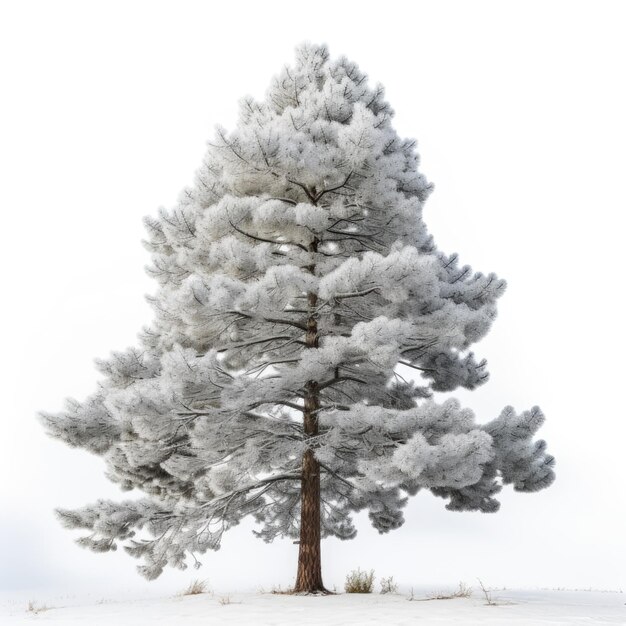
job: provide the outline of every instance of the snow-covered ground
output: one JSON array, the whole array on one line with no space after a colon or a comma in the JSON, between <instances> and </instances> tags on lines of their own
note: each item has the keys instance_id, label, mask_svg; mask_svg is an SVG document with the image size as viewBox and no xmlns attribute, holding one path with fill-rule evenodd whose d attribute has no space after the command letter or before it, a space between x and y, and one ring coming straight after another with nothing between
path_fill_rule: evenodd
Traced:
<instances>
[{"instance_id":1,"label":"snow-covered ground","mask_svg":"<svg viewBox=\"0 0 626 626\"><path fill-rule=\"evenodd\" d=\"M549 590L526 591L507 589L491 593L496 605L486 605L484 595L475 589L472 597L443 600L423 600L425 594L415 593L412 602L407 594L381 595L340 594L326 597L308 597L259 593L210 593L193 596L181 596L153 599L114 601L103 600L90 604L70 604L70 600L46 603L48 609L36 610L40 605L33 599L35 611L29 610L26 601L5 601L0 612L0 622L5 626L28 624L51 624L58 626L85 624L91 626L148 626L163 625L210 626L228 625L247 626L319 624L334 626L380 624L386 626L443 624L488 625L568 626L598 624L626 624L626 595L619 592Z\"/></svg>"}]
</instances>

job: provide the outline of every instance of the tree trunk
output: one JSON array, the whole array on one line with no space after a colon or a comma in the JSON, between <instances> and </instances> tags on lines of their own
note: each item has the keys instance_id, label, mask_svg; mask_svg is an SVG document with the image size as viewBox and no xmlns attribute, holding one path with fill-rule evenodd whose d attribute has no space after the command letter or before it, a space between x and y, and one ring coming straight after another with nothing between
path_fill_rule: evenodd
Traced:
<instances>
[{"instance_id":1,"label":"tree trunk","mask_svg":"<svg viewBox=\"0 0 626 626\"><path fill-rule=\"evenodd\" d=\"M320 492L319 463L315 460L313 452L309 450L303 455L301 499L300 539L297 577L294 591L300 593L327 593L322 581L321 566Z\"/></svg>"},{"instance_id":2,"label":"tree trunk","mask_svg":"<svg viewBox=\"0 0 626 626\"><path fill-rule=\"evenodd\" d=\"M321 521L320 498L320 467L312 450L308 449L303 455L302 464L300 533L298 567L294 593L328 593L323 584L321 570ZM303 425L305 438L313 437L318 434L318 410L320 406L318 382L313 380L306 382L305 391ZM314 312L317 305L317 294L309 293L307 297L309 312L305 342L307 348L317 348L319 341L317 329L317 320ZM317 241L313 241L309 247L310 252L317 252ZM312 265L307 268L313 273L316 267Z\"/></svg>"}]
</instances>

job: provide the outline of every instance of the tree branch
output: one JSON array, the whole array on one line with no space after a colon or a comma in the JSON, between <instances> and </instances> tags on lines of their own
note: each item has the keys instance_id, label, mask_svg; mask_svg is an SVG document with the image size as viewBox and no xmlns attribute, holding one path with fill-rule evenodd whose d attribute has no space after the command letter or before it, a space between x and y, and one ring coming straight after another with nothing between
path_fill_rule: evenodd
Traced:
<instances>
[{"instance_id":1,"label":"tree branch","mask_svg":"<svg viewBox=\"0 0 626 626\"><path fill-rule=\"evenodd\" d=\"M300 471L280 474L275 476L262 479L248 486L233 490L229 492L200 505L200 508L205 508L224 500L230 500L238 495L240 495L275 482L285 480L300 480L301 478Z\"/></svg>"},{"instance_id":2,"label":"tree branch","mask_svg":"<svg viewBox=\"0 0 626 626\"><path fill-rule=\"evenodd\" d=\"M354 172L352 170L341 184L331 188L326 189L317 194L314 201L318 202L325 194L334 192L342 188L346 187L348 183Z\"/></svg>"},{"instance_id":3,"label":"tree branch","mask_svg":"<svg viewBox=\"0 0 626 626\"><path fill-rule=\"evenodd\" d=\"M287 325L297 328L304 331L308 330L305 324L297 321L291 320L285 320L278 318L272 318L260 317L260 319L266 322L271 323ZM244 318L249 319L255 319L255 316L239 311L234 310L224 312L225 314L229 314L238 315Z\"/></svg>"},{"instance_id":4,"label":"tree branch","mask_svg":"<svg viewBox=\"0 0 626 626\"><path fill-rule=\"evenodd\" d=\"M323 382L318 385L318 388L320 391L324 389L332 386L337 383L346 381L350 381L355 382L366 385L368 384L367 382L357 378L349 376L338 376Z\"/></svg>"},{"instance_id":5,"label":"tree branch","mask_svg":"<svg viewBox=\"0 0 626 626\"><path fill-rule=\"evenodd\" d=\"M284 241L278 241L265 238L250 234L237 227L229 218L229 223L234 230L239 233L256 241L268 243L278 245L292 245L297 247L303 250L309 252L305 245L294 242Z\"/></svg>"}]
</instances>

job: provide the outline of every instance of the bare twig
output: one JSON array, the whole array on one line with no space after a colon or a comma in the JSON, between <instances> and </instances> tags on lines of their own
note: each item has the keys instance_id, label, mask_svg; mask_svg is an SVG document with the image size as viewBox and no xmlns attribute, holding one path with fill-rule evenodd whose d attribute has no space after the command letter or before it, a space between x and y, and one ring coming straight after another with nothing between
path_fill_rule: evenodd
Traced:
<instances>
[{"instance_id":1,"label":"bare twig","mask_svg":"<svg viewBox=\"0 0 626 626\"><path fill-rule=\"evenodd\" d=\"M488 590L484 585L480 579L477 579L479 583L486 600L486 604L490 606L494 606L496 605L496 601L492 598L491 590Z\"/></svg>"}]
</instances>

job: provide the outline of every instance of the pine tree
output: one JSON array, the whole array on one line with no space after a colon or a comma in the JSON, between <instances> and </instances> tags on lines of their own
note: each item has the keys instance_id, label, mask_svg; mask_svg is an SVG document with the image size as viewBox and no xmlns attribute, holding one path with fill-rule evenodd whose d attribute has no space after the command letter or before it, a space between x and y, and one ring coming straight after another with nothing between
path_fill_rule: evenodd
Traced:
<instances>
[{"instance_id":1,"label":"pine tree","mask_svg":"<svg viewBox=\"0 0 626 626\"><path fill-rule=\"evenodd\" d=\"M512 484L517 491L537 491L552 483L554 460L543 441L532 440L544 417L537 407L519 414L507 406L495 420L482 425L453 398L436 404L432 393L474 388L487 381L486 361L476 360L469 347L488 332L506 284L493 274L483 275L437 249L422 220L422 207L433 187L419 171L414 141L400 139L391 126L393 113L380 86L371 89L364 74L348 59L330 60L326 47L305 45L297 50L297 62L274 79L263 102L244 97L235 131L218 129L192 187L184 191L175 209L146 220L157 292L151 299L156 319L141 333L138 346L96 363L104 377L95 393L82 403L70 400L62 413L40 415L51 435L104 457L108 477L125 490L140 489L146 497L118 502L100 500L81 509L57 511L65 526L91 531L77 542L95 551L114 550L119 542L131 555L144 559L139 572L152 580L168 565L184 569L189 558L219 547L222 533L250 514L258 523L257 535L268 542L280 536L299 540L296 592L323 592L320 543L322 537L354 538L353 513L367 509L372 524L381 534L401 526L406 499L424 488L445 499L449 510L496 511L502 484Z\"/></svg>"}]
</instances>

